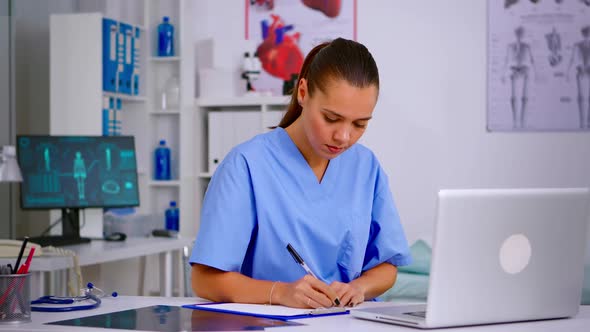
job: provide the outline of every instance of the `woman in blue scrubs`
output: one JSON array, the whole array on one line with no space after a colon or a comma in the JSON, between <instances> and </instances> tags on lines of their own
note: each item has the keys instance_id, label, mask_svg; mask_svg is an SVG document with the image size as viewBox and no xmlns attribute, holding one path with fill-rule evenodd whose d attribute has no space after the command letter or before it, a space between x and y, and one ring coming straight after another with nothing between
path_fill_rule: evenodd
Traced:
<instances>
[{"instance_id":1,"label":"woman in blue scrubs","mask_svg":"<svg viewBox=\"0 0 590 332\"><path fill-rule=\"evenodd\" d=\"M293 307L308 308L339 306L352 306L379 296L394 284L398 266L409 264L411 260L407 243L391 193L387 176L375 156L368 148L356 143L363 134L371 118L378 98L379 78L376 63L366 47L354 41L339 38L315 47L306 57L287 112L277 128L235 147L223 160L211 180L203 202L200 230L190 259L192 266L192 286L196 295L214 301L277 304ZM295 262L286 248L289 243L293 246L317 278L310 275Z\"/></svg>"}]
</instances>

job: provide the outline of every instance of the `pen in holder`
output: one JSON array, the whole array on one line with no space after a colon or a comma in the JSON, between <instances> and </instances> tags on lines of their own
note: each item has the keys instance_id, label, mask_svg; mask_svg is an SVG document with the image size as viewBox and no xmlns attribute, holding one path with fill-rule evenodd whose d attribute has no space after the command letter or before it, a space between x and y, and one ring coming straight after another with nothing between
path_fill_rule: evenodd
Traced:
<instances>
[{"instance_id":1,"label":"pen in holder","mask_svg":"<svg viewBox=\"0 0 590 332\"><path fill-rule=\"evenodd\" d=\"M30 288L30 273L24 274L10 274L0 275L0 324L5 324L26 323L31 321Z\"/></svg>"}]
</instances>

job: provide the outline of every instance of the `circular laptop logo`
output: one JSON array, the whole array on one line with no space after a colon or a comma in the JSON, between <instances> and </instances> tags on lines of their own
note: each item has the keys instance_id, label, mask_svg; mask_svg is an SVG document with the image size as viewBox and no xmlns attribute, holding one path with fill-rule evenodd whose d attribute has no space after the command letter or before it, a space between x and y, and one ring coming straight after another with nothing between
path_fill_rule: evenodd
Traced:
<instances>
[{"instance_id":1,"label":"circular laptop logo","mask_svg":"<svg viewBox=\"0 0 590 332\"><path fill-rule=\"evenodd\" d=\"M511 274L516 274L522 272L530 262L531 254L532 252L530 243L527 237L522 234L514 234L507 238L503 243L500 249L500 265L505 272Z\"/></svg>"}]
</instances>

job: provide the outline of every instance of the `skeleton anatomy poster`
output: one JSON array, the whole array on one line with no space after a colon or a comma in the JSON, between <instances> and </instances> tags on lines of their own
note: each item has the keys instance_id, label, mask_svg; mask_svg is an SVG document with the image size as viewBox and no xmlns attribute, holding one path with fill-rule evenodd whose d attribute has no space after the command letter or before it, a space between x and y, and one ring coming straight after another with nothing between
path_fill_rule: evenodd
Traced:
<instances>
[{"instance_id":1,"label":"skeleton anatomy poster","mask_svg":"<svg viewBox=\"0 0 590 332\"><path fill-rule=\"evenodd\" d=\"M262 71L260 75L252 84L257 91L270 91L274 95L280 95L292 89L305 57L312 48L320 43L340 37L348 39L356 39L356 0L247 0L246 11L246 38L255 42L258 57L262 65Z\"/></svg>"},{"instance_id":2,"label":"skeleton anatomy poster","mask_svg":"<svg viewBox=\"0 0 590 332\"><path fill-rule=\"evenodd\" d=\"M549 131L590 130L590 0L488 0L488 89L487 126L489 131Z\"/></svg>"}]
</instances>

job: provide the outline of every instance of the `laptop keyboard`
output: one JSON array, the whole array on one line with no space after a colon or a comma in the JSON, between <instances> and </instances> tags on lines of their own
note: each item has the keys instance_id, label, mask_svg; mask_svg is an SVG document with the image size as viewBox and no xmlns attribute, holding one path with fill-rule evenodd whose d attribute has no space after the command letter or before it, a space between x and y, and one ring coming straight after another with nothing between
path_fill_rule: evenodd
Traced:
<instances>
[{"instance_id":1,"label":"laptop keyboard","mask_svg":"<svg viewBox=\"0 0 590 332\"><path fill-rule=\"evenodd\" d=\"M407 315L416 317L425 318L426 314L426 311L418 311L416 312L407 312L403 314L406 315Z\"/></svg>"}]
</instances>

